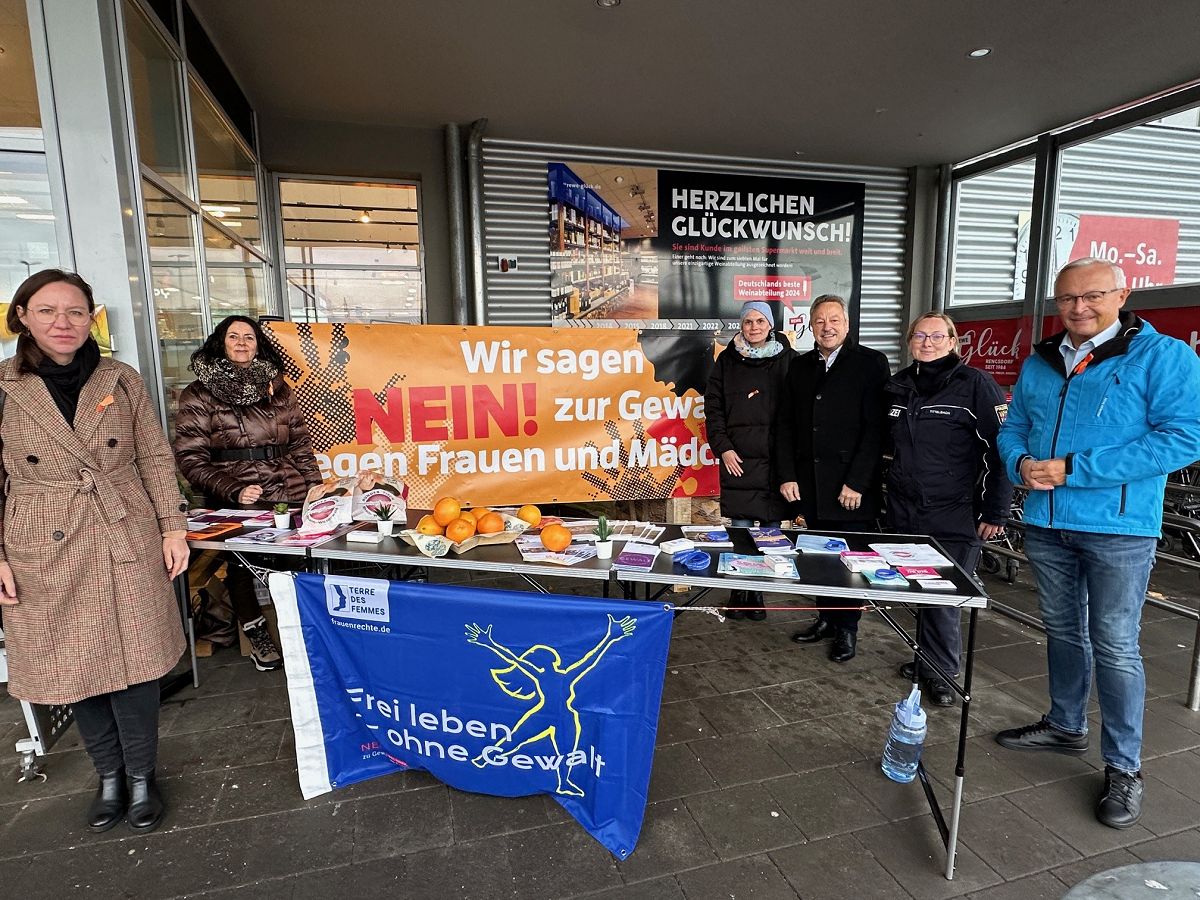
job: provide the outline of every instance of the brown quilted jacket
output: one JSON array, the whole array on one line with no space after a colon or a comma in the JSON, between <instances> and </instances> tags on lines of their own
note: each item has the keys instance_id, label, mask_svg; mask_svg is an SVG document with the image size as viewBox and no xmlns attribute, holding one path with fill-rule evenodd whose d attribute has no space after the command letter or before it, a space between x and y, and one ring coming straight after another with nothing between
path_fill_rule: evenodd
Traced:
<instances>
[{"instance_id":1,"label":"brown quilted jacket","mask_svg":"<svg viewBox=\"0 0 1200 900\"><path fill-rule=\"evenodd\" d=\"M308 427L290 389L281 379L276 379L273 395L251 406L232 406L219 400L199 381L192 382L181 395L175 425L174 453L179 469L195 490L204 494L209 503L236 505L236 496L242 488L256 484L263 486L262 502L298 502L303 500L308 487L322 480L312 449ZM265 460L214 461L211 453L215 450L273 446L285 448L283 457Z\"/></svg>"}]
</instances>

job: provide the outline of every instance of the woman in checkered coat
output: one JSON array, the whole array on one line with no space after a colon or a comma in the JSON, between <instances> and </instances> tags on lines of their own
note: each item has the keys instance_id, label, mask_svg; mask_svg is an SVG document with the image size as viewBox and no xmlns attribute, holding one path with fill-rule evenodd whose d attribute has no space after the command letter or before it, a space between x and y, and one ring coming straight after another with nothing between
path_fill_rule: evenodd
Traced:
<instances>
[{"instance_id":1,"label":"woman in checkered coat","mask_svg":"<svg viewBox=\"0 0 1200 900\"><path fill-rule=\"evenodd\" d=\"M1 363L0 477L3 523L0 527L0 600L9 659L10 694L35 703L71 705L86 749L100 777L100 787L87 813L90 829L103 832L125 818L134 830L152 831L165 812L154 777L158 740L159 678L171 670L185 649L171 579L187 568L184 505L178 489L172 454L140 375L128 365L102 357L89 332L95 308L90 286L76 274L47 269L28 278L17 290L7 314L7 327L18 336L16 356Z\"/></svg>"}]
</instances>

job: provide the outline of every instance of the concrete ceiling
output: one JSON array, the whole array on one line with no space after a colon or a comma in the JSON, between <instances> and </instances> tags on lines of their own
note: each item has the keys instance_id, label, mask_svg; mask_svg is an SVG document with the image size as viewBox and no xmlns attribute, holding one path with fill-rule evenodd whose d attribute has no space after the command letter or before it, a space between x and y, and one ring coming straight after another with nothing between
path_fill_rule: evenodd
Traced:
<instances>
[{"instance_id":1,"label":"concrete ceiling","mask_svg":"<svg viewBox=\"0 0 1200 900\"><path fill-rule=\"evenodd\" d=\"M276 118L428 127L488 117L488 135L532 140L851 164L908 165L961 161L1200 77L1199 0L1004 0L625 0L615 9L602 9L592 0L341 0L189 0L264 121ZM969 60L966 53L980 46L994 49L985 60Z\"/></svg>"}]
</instances>

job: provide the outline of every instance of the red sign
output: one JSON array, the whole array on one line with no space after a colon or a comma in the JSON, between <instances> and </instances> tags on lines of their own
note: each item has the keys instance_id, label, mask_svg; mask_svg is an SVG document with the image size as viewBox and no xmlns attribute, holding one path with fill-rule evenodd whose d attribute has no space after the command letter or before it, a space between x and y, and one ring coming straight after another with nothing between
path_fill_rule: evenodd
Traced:
<instances>
[{"instance_id":1,"label":"red sign","mask_svg":"<svg viewBox=\"0 0 1200 900\"><path fill-rule=\"evenodd\" d=\"M1080 214L1079 229L1069 259L1075 259L1087 256L1103 259L1118 265L1126 274L1128 287L1132 289L1173 284L1175 279L1176 258L1179 235L1179 221L1175 219Z\"/></svg>"},{"instance_id":2,"label":"red sign","mask_svg":"<svg viewBox=\"0 0 1200 900\"><path fill-rule=\"evenodd\" d=\"M1022 360L1028 354L1030 341L1029 319L1021 318L979 320L959 323L960 353L965 363L990 373L999 384L1007 386L1016 382Z\"/></svg>"},{"instance_id":3,"label":"red sign","mask_svg":"<svg viewBox=\"0 0 1200 900\"><path fill-rule=\"evenodd\" d=\"M734 298L741 302L758 300L767 301L783 301L793 306L811 300L811 276L734 275Z\"/></svg>"}]
</instances>

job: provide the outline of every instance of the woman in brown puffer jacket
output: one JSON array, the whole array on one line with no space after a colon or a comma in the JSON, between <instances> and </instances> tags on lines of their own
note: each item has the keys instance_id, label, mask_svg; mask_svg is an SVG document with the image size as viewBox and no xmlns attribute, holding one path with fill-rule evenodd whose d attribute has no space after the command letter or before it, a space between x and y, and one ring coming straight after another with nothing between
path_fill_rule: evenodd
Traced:
<instances>
[{"instance_id":1,"label":"woman in brown puffer jacket","mask_svg":"<svg viewBox=\"0 0 1200 900\"><path fill-rule=\"evenodd\" d=\"M320 483L321 476L313 453L308 429L294 395L281 376L283 362L254 320L237 315L225 318L191 359L190 367L198 377L181 395L175 422L174 457L185 479L213 505L247 506L259 502L302 502L310 486ZM253 662L261 672L281 667L283 661L266 628L253 590L253 580L247 569L231 557L226 582L234 612L251 645Z\"/></svg>"}]
</instances>

